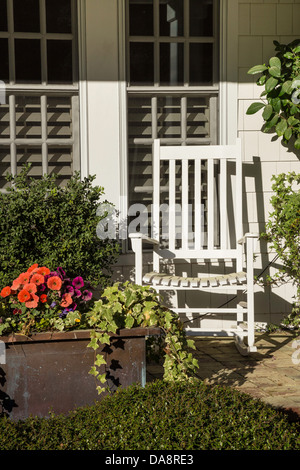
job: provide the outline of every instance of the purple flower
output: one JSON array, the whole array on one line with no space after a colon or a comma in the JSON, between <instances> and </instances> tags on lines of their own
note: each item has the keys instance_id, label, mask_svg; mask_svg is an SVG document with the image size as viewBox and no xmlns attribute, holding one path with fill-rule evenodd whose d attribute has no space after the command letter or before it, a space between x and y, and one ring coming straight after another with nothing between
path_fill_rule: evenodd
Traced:
<instances>
[{"instance_id":1,"label":"purple flower","mask_svg":"<svg viewBox=\"0 0 300 470\"><path fill-rule=\"evenodd\" d=\"M82 296L82 300L87 301L91 300L92 296L92 292L87 290L84 290Z\"/></svg>"},{"instance_id":2,"label":"purple flower","mask_svg":"<svg viewBox=\"0 0 300 470\"><path fill-rule=\"evenodd\" d=\"M60 267L58 267L56 271L57 271L58 275L62 278L64 278L66 275L65 271Z\"/></svg>"},{"instance_id":3,"label":"purple flower","mask_svg":"<svg viewBox=\"0 0 300 470\"><path fill-rule=\"evenodd\" d=\"M70 294L72 297L74 294L74 289L71 285L67 285L65 291L65 292Z\"/></svg>"},{"instance_id":4,"label":"purple flower","mask_svg":"<svg viewBox=\"0 0 300 470\"><path fill-rule=\"evenodd\" d=\"M55 272L51 272L48 274L44 276L44 280L46 284L47 282L47 280L52 277L54 276L58 276L58 274L55 270Z\"/></svg>"},{"instance_id":5,"label":"purple flower","mask_svg":"<svg viewBox=\"0 0 300 470\"><path fill-rule=\"evenodd\" d=\"M56 302L52 302L50 306L50 308L54 308L56 306Z\"/></svg>"},{"instance_id":6,"label":"purple flower","mask_svg":"<svg viewBox=\"0 0 300 470\"><path fill-rule=\"evenodd\" d=\"M39 290L40 292L44 292L46 288L46 284L44 284L46 283L42 284L39 286Z\"/></svg>"},{"instance_id":7,"label":"purple flower","mask_svg":"<svg viewBox=\"0 0 300 470\"><path fill-rule=\"evenodd\" d=\"M82 277L79 276L75 278L74 279L72 283L73 286L77 289L79 289L84 286L84 282Z\"/></svg>"},{"instance_id":8,"label":"purple flower","mask_svg":"<svg viewBox=\"0 0 300 470\"><path fill-rule=\"evenodd\" d=\"M65 308L59 315L60 318L62 318L66 316L69 311L69 309Z\"/></svg>"},{"instance_id":9,"label":"purple flower","mask_svg":"<svg viewBox=\"0 0 300 470\"><path fill-rule=\"evenodd\" d=\"M81 297L82 294L80 290L79 289L75 289L74 292L74 297L78 298Z\"/></svg>"}]
</instances>

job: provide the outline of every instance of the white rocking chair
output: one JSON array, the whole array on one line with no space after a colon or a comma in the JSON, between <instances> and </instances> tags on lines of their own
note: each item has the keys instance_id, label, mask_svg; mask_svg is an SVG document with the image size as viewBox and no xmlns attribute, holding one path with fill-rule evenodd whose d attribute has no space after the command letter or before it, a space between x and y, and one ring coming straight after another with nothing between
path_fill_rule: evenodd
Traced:
<instances>
[{"instance_id":1,"label":"white rocking chair","mask_svg":"<svg viewBox=\"0 0 300 470\"><path fill-rule=\"evenodd\" d=\"M184 307L179 307L180 299L172 309L185 319L184 323L187 334L212 336L233 336L238 349L243 356L256 351L254 323L254 275L253 262L254 248L258 234L242 234L242 174L241 141L237 140L236 145L188 146L164 146L156 139L153 146L153 184L152 231L151 238L142 233L130 233L132 248L135 253L135 282L140 285L150 285L157 291L176 291L178 297L184 295ZM153 265L151 271L144 274L143 243L151 244L153 251ZM207 296L205 292L218 292L226 296L225 306L216 305L216 296ZM196 305L189 305L188 294L199 290L199 298ZM206 267L205 273L195 272L195 267L200 261L199 269ZM178 264L179 260L188 266L178 273L176 269L183 266ZM237 301L234 307L228 307L228 299ZM167 271L171 260L174 273ZM240 302L242 294L246 294L246 302ZM207 314L213 317L207 324ZM227 272L230 265L234 272ZM205 300L209 300L209 305L204 305ZM227 297L234 294L234 298Z\"/></svg>"}]
</instances>

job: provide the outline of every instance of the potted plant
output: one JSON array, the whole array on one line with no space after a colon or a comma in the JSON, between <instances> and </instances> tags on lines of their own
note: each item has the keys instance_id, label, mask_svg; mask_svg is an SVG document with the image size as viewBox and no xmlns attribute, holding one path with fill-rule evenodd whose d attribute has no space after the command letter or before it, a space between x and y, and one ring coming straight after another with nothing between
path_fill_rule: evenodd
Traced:
<instances>
[{"instance_id":1,"label":"potted plant","mask_svg":"<svg viewBox=\"0 0 300 470\"><path fill-rule=\"evenodd\" d=\"M4 412L13 419L22 419L30 415L46 416L51 409L55 412L67 412L76 407L92 403L99 398L99 393L109 393L135 382L145 383L146 338L150 336L161 339L162 351L165 356L164 365L164 380L190 380L198 366L188 349L193 347L193 341L187 340L182 325L175 314L161 305L156 294L152 289L127 283L110 286L105 289L100 299L95 300L90 286L80 275L70 278L61 266L54 271L34 263L0 291L0 339L6 346L6 363L0 366L0 398Z\"/></svg>"}]
</instances>

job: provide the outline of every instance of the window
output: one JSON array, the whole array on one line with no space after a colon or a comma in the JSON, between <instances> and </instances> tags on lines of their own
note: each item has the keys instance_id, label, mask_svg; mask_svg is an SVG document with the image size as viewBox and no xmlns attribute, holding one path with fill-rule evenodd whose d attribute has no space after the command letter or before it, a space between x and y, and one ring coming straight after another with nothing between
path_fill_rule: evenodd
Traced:
<instances>
[{"instance_id":1,"label":"window","mask_svg":"<svg viewBox=\"0 0 300 470\"><path fill-rule=\"evenodd\" d=\"M127 91L128 113L128 170L129 178L128 187L129 206L138 203L148 205L152 200L152 140L159 137L164 144L190 145L195 144L216 144L218 137L218 43L218 2L214 0L128 0L127 5Z\"/></svg>"},{"instance_id":2,"label":"window","mask_svg":"<svg viewBox=\"0 0 300 470\"><path fill-rule=\"evenodd\" d=\"M58 174L58 184L64 184L74 171L80 169L79 156L77 51L76 22L77 0L0 0L0 58L2 63L0 80L5 83L6 104L0 104L0 190L4 190L7 183L4 176L7 171L17 174L24 163L31 163L30 177L40 177L45 174Z\"/></svg>"}]
</instances>

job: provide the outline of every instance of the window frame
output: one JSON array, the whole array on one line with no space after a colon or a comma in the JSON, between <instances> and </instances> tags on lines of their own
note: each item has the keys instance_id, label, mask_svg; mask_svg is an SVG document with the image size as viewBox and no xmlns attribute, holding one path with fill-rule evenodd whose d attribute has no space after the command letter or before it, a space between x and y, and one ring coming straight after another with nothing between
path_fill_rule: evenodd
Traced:
<instances>
[{"instance_id":1,"label":"window frame","mask_svg":"<svg viewBox=\"0 0 300 470\"><path fill-rule=\"evenodd\" d=\"M172 91L177 92L187 88L190 92L209 91L219 91L219 39L220 9L217 4L218 2L213 0L213 36L189 36L189 0L184 0L183 4L184 24L184 34L178 37L162 36L159 33L159 0L153 0L153 9L154 31L153 36L129 36L129 1L125 2L125 16L126 74L127 91L137 92L148 91L159 88L162 93ZM159 81L159 47L160 43L172 43L172 42L184 44L184 66L183 70L184 78L184 84L175 86L169 85L160 85ZM154 85L130 85L128 78L130 75L130 42L149 42L154 44ZM189 85L189 44L196 43L201 44L210 43L214 45L213 62L212 85Z\"/></svg>"},{"instance_id":2,"label":"window frame","mask_svg":"<svg viewBox=\"0 0 300 470\"><path fill-rule=\"evenodd\" d=\"M80 0L71 0L71 15L72 33L46 33L46 0L39 0L40 24L40 32L14 32L13 0L7 0L8 31L0 31L0 38L8 39L9 77L9 81L5 84L6 100L9 110L9 118L10 138L0 138L0 145L4 147L10 146L10 170L13 176L17 174L17 150L18 146L29 147L40 146L42 161L42 174L48 173L48 146L63 147L72 147L72 173L80 170L80 135L79 112L79 55L78 32L78 12L80 5ZM15 67L15 39L35 39L40 40L41 52L41 83L26 83L16 82ZM67 40L72 41L72 83L47 83L47 43L48 39ZM16 96L27 96L41 97L41 138L17 138L16 133ZM47 133L47 97L63 96L70 98L71 102L70 108L72 128L72 138L48 138Z\"/></svg>"}]
</instances>

